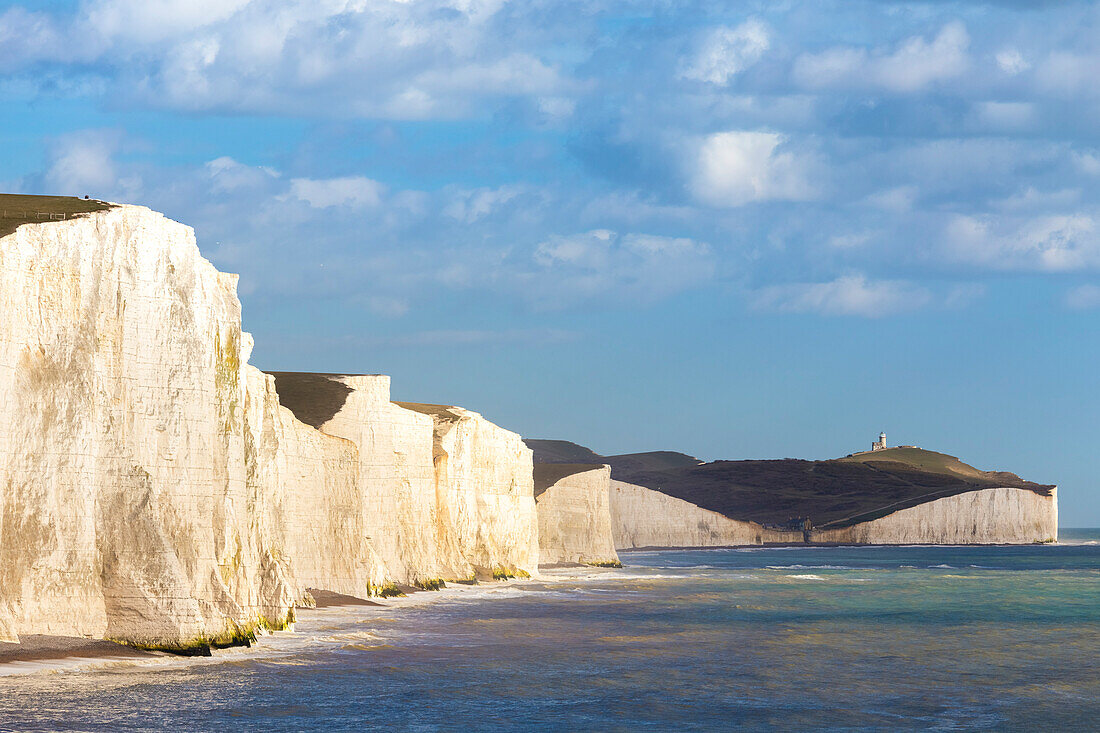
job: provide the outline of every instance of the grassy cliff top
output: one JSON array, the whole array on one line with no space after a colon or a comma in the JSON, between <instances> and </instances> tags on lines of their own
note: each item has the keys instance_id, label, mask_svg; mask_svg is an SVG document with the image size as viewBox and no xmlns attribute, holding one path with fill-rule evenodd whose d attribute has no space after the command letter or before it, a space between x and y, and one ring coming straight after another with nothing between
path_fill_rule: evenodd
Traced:
<instances>
[{"instance_id":1,"label":"grassy cliff top","mask_svg":"<svg viewBox=\"0 0 1100 733\"><path fill-rule=\"evenodd\" d=\"M84 214L109 209L114 205L102 201L61 196L47 196L16 194L0 194L0 237L13 233L17 227L24 224L63 220Z\"/></svg>"},{"instance_id":2,"label":"grassy cliff top","mask_svg":"<svg viewBox=\"0 0 1100 733\"><path fill-rule=\"evenodd\" d=\"M975 468L950 455L914 447L896 447L875 451L866 451L835 460L843 462L873 463L886 461L904 464L919 470L970 477L984 476L988 473Z\"/></svg>"}]
</instances>

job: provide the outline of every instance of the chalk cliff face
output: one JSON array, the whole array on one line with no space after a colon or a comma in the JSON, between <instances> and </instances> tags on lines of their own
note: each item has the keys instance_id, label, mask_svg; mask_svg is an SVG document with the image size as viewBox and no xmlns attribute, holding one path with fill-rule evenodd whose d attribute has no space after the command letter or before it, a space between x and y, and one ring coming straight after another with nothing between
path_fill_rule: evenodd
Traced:
<instances>
[{"instance_id":1,"label":"chalk cliff face","mask_svg":"<svg viewBox=\"0 0 1100 733\"><path fill-rule=\"evenodd\" d=\"M535 469L535 485L539 527L540 564L564 563L617 564L618 560L612 531L609 501L610 487L610 467L606 465L576 464L536 464Z\"/></svg>"},{"instance_id":2,"label":"chalk cliff face","mask_svg":"<svg viewBox=\"0 0 1100 733\"><path fill-rule=\"evenodd\" d=\"M7 639L18 633L79 634L171 646L205 638L231 636L254 625L283 625L299 592L275 519L287 500L257 472L275 417L264 377L246 365L252 341L241 329L235 277L219 273L199 255L192 230L142 207L122 206L62 222L23 226L0 241L0 595Z\"/></svg>"},{"instance_id":3,"label":"chalk cliff face","mask_svg":"<svg viewBox=\"0 0 1100 733\"><path fill-rule=\"evenodd\" d=\"M1044 495L1026 489L1010 488L990 488L946 497L895 512L879 519L836 530L816 530L811 533L812 542L885 544L1012 544L1055 541L1057 537L1058 517L1056 489Z\"/></svg>"},{"instance_id":4,"label":"chalk cliff face","mask_svg":"<svg viewBox=\"0 0 1100 733\"><path fill-rule=\"evenodd\" d=\"M459 580L496 575L530 574L537 571L537 526L533 500L531 454L518 435L495 425L476 413L459 407L390 402L390 378L382 375L335 375L275 373L276 387L294 413L316 425L323 433L344 438L358 449L358 487L362 504L362 527L384 568L384 580L374 573L373 588L387 582L421 584L435 580ZM367 592L364 586L356 593L318 585L309 585L357 595Z\"/></svg>"},{"instance_id":5,"label":"chalk cliff face","mask_svg":"<svg viewBox=\"0 0 1100 733\"><path fill-rule=\"evenodd\" d=\"M64 221L24 225L0 240L0 640L16 640L20 632L103 637L166 649L238 641L259 628L284 627L310 587L363 596L388 583L537 570L538 551L530 452L516 436L461 408L406 409L390 402L387 376L323 378L337 389L299 416L281 404L277 380L247 364L253 341L241 328L235 276L221 274L199 254L192 230L142 207L117 206Z\"/></svg>"},{"instance_id":6,"label":"chalk cliff face","mask_svg":"<svg viewBox=\"0 0 1100 733\"><path fill-rule=\"evenodd\" d=\"M709 547L801 542L803 533L768 529L756 523L734 520L684 501L650 489L614 480L610 481L610 512L615 547L620 550L649 547Z\"/></svg>"},{"instance_id":7,"label":"chalk cliff face","mask_svg":"<svg viewBox=\"0 0 1100 733\"><path fill-rule=\"evenodd\" d=\"M358 481L363 505L364 531L384 564L389 581L411 583L441 577L443 572L438 555L438 535L435 519L436 494L433 455L434 426L430 417L401 408L390 401L390 379L382 375L327 377L347 388L346 399L332 417L319 425L322 432L347 439L359 449Z\"/></svg>"},{"instance_id":8,"label":"chalk cliff face","mask_svg":"<svg viewBox=\"0 0 1100 733\"><path fill-rule=\"evenodd\" d=\"M913 544L1019 544L1056 541L1058 524L1057 493L1053 488L1047 496L1027 489L1011 488L981 489L934 500L869 521L838 529L816 529L807 533L767 528L755 523L735 520L646 488L612 480L610 508L616 548L620 550L645 547L703 547L770 543Z\"/></svg>"},{"instance_id":9,"label":"chalk cliff face","mask_svg":"<svg viewBox=\"0 0 1100 733\"><path fill-rule=\"evenodd\" d=\"M354 596L368 595L371 589L383 586L388 580L388 571L370 538L371 519L360 478L360 454L357 446L350 441L324 434L296 419L290 411L280 405L273 379L250 368L250 373L262 384L267 406L261 444L263 453L256 465L267 491L281 499L271 525L280 529L282 540L280 549L289 560L299 587L321 589Z\"/></svg>"},{"instance_id":10,"label":"chalk cliff face","mask_svg":"<svg viewBox=\"0 0 1100 733\"><path fill-rule=\"evenodd\" d=\"M516 433L500 428L477 413L459 407L400 402L399 406L413 412L430 416L433 422L434 493L439 565L442 578L463 578L537 573L539 557L538 530L533 489L531 452Z\"/></svg>"}]
</instances>

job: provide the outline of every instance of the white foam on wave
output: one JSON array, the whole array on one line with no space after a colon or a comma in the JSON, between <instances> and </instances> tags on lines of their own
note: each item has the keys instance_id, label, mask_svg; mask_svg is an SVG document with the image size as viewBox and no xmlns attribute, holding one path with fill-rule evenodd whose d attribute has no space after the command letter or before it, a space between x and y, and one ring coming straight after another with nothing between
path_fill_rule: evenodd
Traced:
<instances>
[{"instance_id":1,"label":"white foam on wave","mask_svg":"<svg viewBox=\"0 0 1100 733\"><path fill-rule=\"evenodd\" d=\"M867 568L858 568L853 566L824 564L816 565L792 564L790 565L768 565L765 569L774 570L805 569L823 569L846 570L867 570Z\"/></svg>"}]
</instances>

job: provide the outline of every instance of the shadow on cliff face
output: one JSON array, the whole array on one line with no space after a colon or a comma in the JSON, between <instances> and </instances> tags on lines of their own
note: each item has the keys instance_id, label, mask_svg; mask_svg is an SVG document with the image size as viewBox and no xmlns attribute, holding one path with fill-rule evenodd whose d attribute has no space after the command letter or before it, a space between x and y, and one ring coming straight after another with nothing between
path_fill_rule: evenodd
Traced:
<instances>
[{"instance_id":1,"label":"shadow on cliff face","mask_svg":"<svg viewBox=\"0 0 1100 733\"><path fill-rule=\"evenodd\" d=\"M267 372L275 378L276 388L281 406L289 408L298 420L318 429L342 409L352 388L333 378L344 375L295 372Z\"/></svg>"}]
</instances>

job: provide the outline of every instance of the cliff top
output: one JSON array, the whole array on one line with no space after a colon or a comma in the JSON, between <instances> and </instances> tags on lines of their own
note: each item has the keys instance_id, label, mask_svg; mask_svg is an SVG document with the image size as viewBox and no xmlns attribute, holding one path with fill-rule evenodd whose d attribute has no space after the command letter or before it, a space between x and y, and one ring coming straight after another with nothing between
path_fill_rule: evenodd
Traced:
<instances>
[{"instance_id":1,"label":"cliff top","mask_svg":"<svg viewBox=\"0 0 1100 733\"><path fill-rule=\"evenodd\" d=\"M85 214L112 208L113 204L102 201L61 196L48 196L17 194L0 194L0 237L13 233L19 226L24 224L63 220Z\"/></svg>"},{"instance_id":2,"label":"cliff top","mask_svg":"<svg viewBox=\"0 0 1100 733\"><path fill-rule=\"evenodd\" d=\"M558 481L571 475L582 473L603 468L606 463L535 463L534 468L534 496L538 497Z\"/></svg>"},{"instance_id":3,"label":"cliff top","mask_svg":"<svg viewBox=\"0 0 1100 733\"><path fill-rule=\"evenodd\" d=\"M866 451L836 460L840 462L857 462L873 466L883 462L887 462L903 464L917 470L948 475L953 475L969 479L997 479L1009 482L1022 482L1017 475L1005 472L992 472L982 471L960 461L957 457L933 451L911 447L897 447L873 451Z\"/></svg>"},{"instance_id":4,"label":"cliff top","mask_svg":"<svg viewBox=\"0 0 1100 733\"><path fill-rule=\"evenodd\" d=\"M533 451L535 463L602 463L604 458L588 448L566 440L532 439L525 438L524 443Z\"/></svg>"},{"instance_id":5,"label":"cliff top","mask_svg":"<svg viewBox=\"0 0 1100 733\"><path fill-rule=\"evenodd\" d=\"M613 455L605 457L606 462L613 466L621 473L629 473L645 471L664 470L696 466L705 463L697 458L686 454L670 451L653 451L650 452Z\"/></svg>"},{"instance_id":6,"label":"cliff top","mask_svg":"<svg viewBox=\"0 0 1100 733\"><path fill-rule=\"evenodd\" d=\"M460 416L455 411L457 408L453 406L423 403L395 401L394 403L400 407L441 419L452 421L458 420Z\"/></svg>"},{"instance_id":7,"label":"cliff top","mask_svg":"<svg viewBox=\"0 0 1100 733\"><path fill-rule=\"evenodd\" d=\"M670 451L657 451L601 456L588 448L566 440L524 439L528 447L532 449L535 463L558 464L606 464L614 466L617 470L625 472L648 470L659 470L698 465L704 462L696 458L682 453Z\"/></svg>"}]
</instances>

